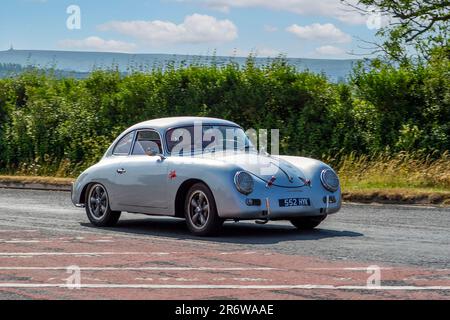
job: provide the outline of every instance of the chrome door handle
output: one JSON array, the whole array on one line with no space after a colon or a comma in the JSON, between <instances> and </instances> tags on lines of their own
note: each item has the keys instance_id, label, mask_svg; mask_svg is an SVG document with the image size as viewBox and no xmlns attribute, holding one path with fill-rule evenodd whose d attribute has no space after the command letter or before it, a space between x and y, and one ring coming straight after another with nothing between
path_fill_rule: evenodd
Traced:
<instances>
[{"instance_id":1,"label":"chrome door handle","mask_svg":"<svg viewBox=\"0 0 450 320\"><path fill-rule=\"evenodd\" d=\"M122 168L123 169L117 169L117 173L119 174L123 174L126 173L126 170Z\"/></svg>"}]
</instances>

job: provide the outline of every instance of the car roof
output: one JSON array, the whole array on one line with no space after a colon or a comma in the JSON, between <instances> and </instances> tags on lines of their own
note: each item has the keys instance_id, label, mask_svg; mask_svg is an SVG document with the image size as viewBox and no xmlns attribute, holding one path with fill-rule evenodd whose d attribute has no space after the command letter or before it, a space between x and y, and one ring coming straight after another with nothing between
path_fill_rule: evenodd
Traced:
<instances>
[{"instance_id":1,"label":"car roof","mask_svg":"<svg viewBox=\"0 0 450 320\"><path fill-rule=\"evenodd\" d=\"M163 130L172 128L177 127L194 125L196 122L200 122L205 125L220 125L235 126L240 127L236 123L229 121L221 119L204 117L171 117L169 118L164 118L151 120L142 122L135 125L128 129L127 131L135 130L140 129L151 128L157 130Z\"/></svg>"}]
</instances>

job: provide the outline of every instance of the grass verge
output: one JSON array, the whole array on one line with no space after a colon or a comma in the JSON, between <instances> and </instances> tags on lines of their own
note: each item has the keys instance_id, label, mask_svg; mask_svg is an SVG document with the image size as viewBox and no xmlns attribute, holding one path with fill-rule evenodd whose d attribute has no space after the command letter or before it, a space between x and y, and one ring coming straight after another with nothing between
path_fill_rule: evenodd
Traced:
<instances>
[{"instance_id":1,"label":"grass verge","mask_svg":"<svg viewBox=\"0 0 450 320\"><path fill-rule=\"evenodd\" d=\"M436 191L428 189L413 188L409 189L401 188L395 188L379 189L373 188L375 189L344 189L342 194L343 200L348 202L365 203L399 204L431 205L446 206L450 206L450 191Z\"/></svg>"},{"instance_id":2,"label":"grass verge","mask_svg":"<svg viewBox=\"0 0 450 320\"><path fill-rule=\"evenodd\" d=\"M69 185L76 179L68 178L47 177L31 176L20 176L0 175L0 183L6 183L29 184L40 184L47 185L64 186Z\"/></svg>"}]
</instances>

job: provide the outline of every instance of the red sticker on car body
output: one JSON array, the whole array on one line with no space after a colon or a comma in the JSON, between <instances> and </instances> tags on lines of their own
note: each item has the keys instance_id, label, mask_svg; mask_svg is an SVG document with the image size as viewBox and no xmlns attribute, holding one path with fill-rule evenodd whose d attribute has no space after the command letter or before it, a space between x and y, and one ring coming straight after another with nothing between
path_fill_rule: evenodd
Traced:
<instances>
[{"instance_id":1,"label":"red sticker on car body","mask_svg":"<svg viewBox=\"0 0 450 320\"><path fill-rule=\"evenodd\" d=\"M176 172L177 171L173 170L171 172L170 170L169 177L171 180L172 180L176 178L177 177Z\"/></svg>"}]
</instances>

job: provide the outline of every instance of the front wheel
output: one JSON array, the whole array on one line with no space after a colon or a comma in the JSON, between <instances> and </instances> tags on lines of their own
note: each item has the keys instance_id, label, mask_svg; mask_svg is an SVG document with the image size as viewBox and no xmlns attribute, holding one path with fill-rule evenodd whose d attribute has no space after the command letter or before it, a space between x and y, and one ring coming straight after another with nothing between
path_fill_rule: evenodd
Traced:
<instances>
[{"instance_id":1,"label":"front wheel","mask_svg":"<svg viewBox=\"0 0 450 320\"><path fill-rule=\"evenodd\" d=\"M121 212L112 211L109 204L109 198L106 189L103 185L99 184L94 184L90 186L86 194L86 198L85 205L86 211L88 218L92 224L98 227L111 227L117 224L121 214Z\"/></svg>"},{"instance_id":2,"label":"front wheel","mask_svg":"<svg viewBox=\"0 0 450 320\"><path fill-rule=\"evenodd\" d=\"M317 227L318 226L326 219L327 215L323 215L321 216L302 217L294 218L296 219L291 219L290 221L297 229L302 230L311 230Z\"/></svg>"},{"instance_id":3,"label":"front wheel","mask_svg":"<svg viewBox=\"0 0 450 320\"><path fill-rule=\"evenodd\" d=\"M218 232L224 221L219 217L213 195L209 188L204 183L198 183L191 187L187 195L185 203L185 212L186 222L189 229L194 235L201 236L210 236Z\"/></svg>"}]
</instances>

